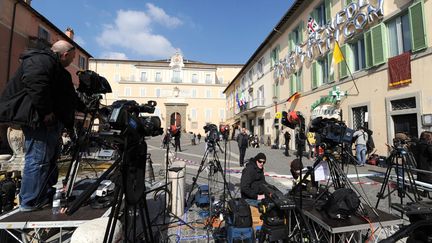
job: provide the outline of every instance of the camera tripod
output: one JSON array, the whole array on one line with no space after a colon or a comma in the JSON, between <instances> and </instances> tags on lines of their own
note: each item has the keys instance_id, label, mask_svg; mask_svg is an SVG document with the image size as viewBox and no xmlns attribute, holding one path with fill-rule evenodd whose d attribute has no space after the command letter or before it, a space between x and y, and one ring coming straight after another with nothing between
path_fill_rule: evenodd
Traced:
<instances>
[{"instance_id":1,"label":"camera tripod","mask_svg":"<svg viewBox=\"0 0 432 243\"><path fill-rule=\"evenodd\" d=\"M416 169L416 162L411 152L407 151L408 150L401 145L393 148L389 156L386 160L387 168L383 182L380 191L377 195L378 199L376 205L378 207L380 200L389 197L389 205L391 205L391 199L390 194L397 190L400 203L403 204L403 199L406 195L413 202L419 202L421 199L417 192L417 188L412 171L412 169ZM393 168L395 170L396 178L396 189L390 190L389 184L390 175ZM408 181L409 187L413 189L413 197L405 192L406 182L406 176L408 177ZM387 186L388 192L385 196L384 194Z\"/></svg>"},{"instance_id":2,"label":"camera tripod","mask_svg":"<svg viewBox=\"0 0 432 243\"><path fill-rule=\"evenodd\" d=\"M144 242L154 242L152 228L150 224L150 220L149 213L145 196L145 183L144 183L147 147L145 141L131 144L125 139L123 152L121 157L114 162L103 174L80 195L70 206L65 213L70 216L83 205L98 187L100 183L109 176L113 177L116 187L114 191L114 196L103 242L112 242L117 219L119 218L121 209L123 209L124 224L123 226L125 242L135 242L144 240ZM137 215L139 215L142 231L143 232L137 233ZM123 196L125 200L122 206Z\"/></svg>"},{"instance_id":3,"label":"camera tripod","mask_svg":"<svg viewBox=\"0 0 432 243\"><path fill-rule=\"evenodd\" d=\"M221 172L223 181L223 201L225 207L226 195L227 193L230 199L232 199L232 195L228 189L228 184L226 180L226 173L223 169L219 160L217 151L216 150L216 145L222 150L219 145L217 141L208 141L206 150L201 161L198 171L195 177L193 177L193 182L190 189L186 202L189 207L192 203L190 199L193 191L197 185L197 181L201 173L205 168L205 163L207 160L210 153L212 153L213 159L208 162L209 170L208 176L209 190L210 208L210 212L212 212L212 199L210 183L211 180L217 172ZM226 164L225 167L226 169Z\"/></svg>"}]
</instances>

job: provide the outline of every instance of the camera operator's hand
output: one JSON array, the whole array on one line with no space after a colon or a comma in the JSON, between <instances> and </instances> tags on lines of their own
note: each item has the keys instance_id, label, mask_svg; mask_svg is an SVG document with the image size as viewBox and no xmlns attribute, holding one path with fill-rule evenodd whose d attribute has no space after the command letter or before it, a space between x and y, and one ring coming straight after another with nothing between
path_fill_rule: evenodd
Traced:
<instances>
[{"instance_id":1,"label":"camera operator's hand","mask_svg":"<svg viewBox=\"0 0 432 243\"><path fill-rule=\"evenodd\" d=\"M257 200L261 200L265 198L265 195L263 194L261 194L257 196Z\"/></svg>"}]
</instances>

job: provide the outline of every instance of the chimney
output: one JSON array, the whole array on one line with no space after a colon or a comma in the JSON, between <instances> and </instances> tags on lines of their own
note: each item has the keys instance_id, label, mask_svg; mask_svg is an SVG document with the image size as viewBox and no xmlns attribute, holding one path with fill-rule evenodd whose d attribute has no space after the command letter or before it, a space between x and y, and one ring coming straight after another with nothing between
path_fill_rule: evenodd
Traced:
<instances>
[{"instance_id":1,"label":"chimney","mask_svg":"<svg viewBox=\"0 0 432 243\"><path fill-rule=\"evenodd\" d=\"M31 0L24 0L24 2L28 4L30 7L31 3Z\"/></svg>"},{"instance_id":2,"label":"chimney","mask_svg":"<svg viewBox=\"0 0 432 243\"><path fill-rule=\"evenodd\" d=\"M68 27L65 32L66 36L67 35L72 41L74 37L74 30L70 27Z\"/></svg>"}]
</instances>

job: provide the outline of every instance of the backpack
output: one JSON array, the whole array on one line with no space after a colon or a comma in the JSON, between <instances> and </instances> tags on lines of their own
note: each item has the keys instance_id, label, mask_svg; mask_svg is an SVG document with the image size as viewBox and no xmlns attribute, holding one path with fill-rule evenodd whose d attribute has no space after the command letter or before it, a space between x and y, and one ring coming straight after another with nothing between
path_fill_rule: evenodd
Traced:
<instances>
[{"instance_id":1,"label":"backpack","mask_svg":"<svg viewBox=\"0 0 432 243\"><path fill-rule=\"evenodd\" d=\"M360 201L358 196L352 189L348 188L340 188L336 190L329 196L325 209L329 217L333 219L345 219L354 213L358 209L360 205Z\"/></svg>"},{"instance_id":2,"label":"backpack","mask_svg":"<svg viewBox=\"0 0 432 243\"><path fill-rule=\"evenodd\" d=\"M250 208L248 203L242 198L234 198L236 199L231 199L228 203L228 208L230 224L231 225L235 227L242 228L252 227L252 217Z\"/></svg>"}]
</instances>

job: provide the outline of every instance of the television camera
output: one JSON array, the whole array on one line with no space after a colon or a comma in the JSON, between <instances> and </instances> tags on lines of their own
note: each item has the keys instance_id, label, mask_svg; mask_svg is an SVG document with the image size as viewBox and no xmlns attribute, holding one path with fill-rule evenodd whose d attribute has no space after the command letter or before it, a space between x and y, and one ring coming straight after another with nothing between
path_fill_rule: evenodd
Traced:
<instances>
[{"instance_id":1,"label":"television camera","mask_svg":"<svg viewBox=\"0 0 432 243\"><path fill-rule=\"evenodd\" d=\"M283 225L287 223L286 215L285 211L295 209L296 205L295 206L295 201L291 198L287 196L283 195L281 191L274 186L269 184L264 184L260 186L264 193L265 197L261 202L258 207L259 211L262 215L263 220L265 224L270 225Z\"/></svg>"},{"instance_id":2,"label":"television camera","mask_svg":"<svg viewBox=\"0 0 432 243\"><path fill-rule=\"evenodd\" d=\"M354 132L354 130L347 127L344 122L333 119L328 119L319 117L312 120L309 129L310 132L314 132L319 136L316 136L318 145L325 149L334 147L341 144L351 144Z\"/></svg>"},{"instance_id":3,"label":"television camera","mask_svg":"<svg viewBox=\"0 0 432 243\"><path fill-rule=\"evenodd\" d=\"M218 142L220 141L220 134L217 125L213 124L208 124L203 127L203 128L206 134L207 134L205 140L209 145L213 145Z\"/></svg>"}]
</instances>

